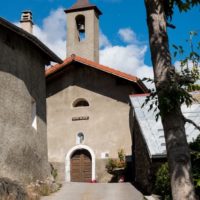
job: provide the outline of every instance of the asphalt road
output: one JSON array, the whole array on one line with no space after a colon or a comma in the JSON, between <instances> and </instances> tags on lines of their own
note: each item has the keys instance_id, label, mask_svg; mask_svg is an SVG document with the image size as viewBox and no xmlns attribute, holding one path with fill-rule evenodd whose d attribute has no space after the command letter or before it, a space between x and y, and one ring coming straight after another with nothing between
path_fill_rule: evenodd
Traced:
<instances>
[{"instance_id":1,"label":"asphalt road","mask_svg":"<svg viewBox=\"0 0 200 200\"><path fill-rule=\"evenodd\" d=\"M65 183L59 191L47 197L42 197L41 200L144 200L144 196L129 183Z\"/></svg>"}]
</instances>

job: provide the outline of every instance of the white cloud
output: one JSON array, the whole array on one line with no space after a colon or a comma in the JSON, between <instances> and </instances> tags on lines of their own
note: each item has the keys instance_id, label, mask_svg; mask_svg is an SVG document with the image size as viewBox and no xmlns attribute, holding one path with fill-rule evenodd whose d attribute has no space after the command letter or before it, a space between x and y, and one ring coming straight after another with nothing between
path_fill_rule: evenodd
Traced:
<instances>
[{"instance_id":1,"label":"white cloud","mask_svg":"<svg viewBox=\"0 0 200 200\"><path fill-rule=\"evenodd\" d=\"M146 46L139 47L139 46L132 44L131 45L123 46L110 46L103 48L105 49L100 50L100 63L121 71L138 77L142 79L142 78L146 77L149 78L153 78L153 72L152 67L148 66L144 64L144 56L146 52L147 48ZM152 87L149 83L147 87Z\"/></svg>"},{"instance_id":2,"label":"white cloud","mask_svg":"<svg viewBox=\"0 0 200 200\"><path fill-rule=\"evenodd\" d=\"M100 63L129 74L134 75L142 79L142 78L146 77L149 78L153 78L153 67L149 66L144 63L144 59L147 49L147 45L137 40L134 31L129 28L124 28L126 29L120 29L119 32L118 32L123 40L124 41L128 43L127 45L116 46L112 46L111 42L108 39L108 45L104 45L104 46L100 51ZM150 88L155 87L150 83L144 83ZM103 33L100 34L103 35Z\"/></svg>"},{"instance_id":3,"label":"white cloud","mask_svg":"<svg viewBox=\"0 0 200 200\"><path fill-rule=\"evenodd\" d=\"M181 61L175 61L174 65L177 71L180 72L182 68L181 65ZM184 67L185 68L187 65L189 69L191 70L193 67L194 66L191 60L189 60L186 66L185 64ZM200 67L200 64L199 65Z\"/></svg>"},{"instance_id":4,"label":"white cloud","mask_svg":"<svg viewBox=\"0 0 200 200\"><path fill-rule=\"evenodd\" d=\"M137 40L136 35L132 29L128 28L120 29L118 33L123 41L129 43L125 45L118 45L114 46L109 40L107 36L100 30L100 35L99 39L100 43L100 63L129 74L137 76L140 78L148 77L153 78L153 72L152 67L148 66L144 63L144 59L147 49L147 45ZM66 57L66 17L64 11L63 13L63 8L59 8L59 9L51 11L50 15L44 19L41 27L35 25L33 30L33 34L37 37L44 43L59 56L63 59L67 58Z\"/></svg>"},{"instance_id":5,"label":"white cloud","mask_svg":"<svg viewBox=\"0 0 200 200\"><path fill-rule=\"evenodd\" d=\"M64 11L63 13L63 8L59 8L59 9L51 11L50 15L46 18L43 21L43 23L41 27L34 25L33 32L33 34L37 37L52 50L59 56L63 59L66 58L66 17Z\"/></svg>"},{"instance_id":6,"label":"white cloud","mask_svg":"<svg viewBox=\"0 0 200 200\"><path fill-rule=\"evenodd\" d=\"M133 40L132 43L128 44L129 45L113 46L111 44L109 40L108 43L110 45L105 45L100 51L100 63L115 68L115 69L123 71L123 72L137 76L140 78L148 77L149 78L153 78L153 71L151 66L146 66L148 65L144 64L144 60L145 54L147 50L147 45L143 45L139 44L137 40ZM127 29L120 29L123 30L129 30Z\"/></svg>"},{"instance_id":7,"label":"white cloud","mask_svg":"<svg viewBox=\"0 0 200 200\"><path fill-rule=\"evenodd\" d=\"M120 70L121 69L122 69L128 73L132 74L134 73L135 75L135 69L140 66L143 66L143 58L144 54L146 51L146 46L142 47L140 47L133 45L129 45L125 46L115 46L107 47L100 51L100 61L102 64L106 64Z\"/></svg>"},{"instance_id":8,"label":"white cloud","mask_svg":"<svg viewBox=\"0 0 200 200\"><path fill-rule=\"evenodd\" d=\"M118 33L120 37L123 41L128 43L132 43L137 41L136 36L136 35L132 29L128 28L122 28L124 29L120 29L118 32Z\"/></svg>"},{"instance_id":9,"label":"white cloud","mask_svg":"<svg viewBox=\"0 0 200 200\"><path fill-rule=\"evenodd\" d=\"M111 44L106 35L105 36L101 30L100 31L99 42L100 48L104 48L110 46L111 46Z\"/></svg>"}]
</instances>

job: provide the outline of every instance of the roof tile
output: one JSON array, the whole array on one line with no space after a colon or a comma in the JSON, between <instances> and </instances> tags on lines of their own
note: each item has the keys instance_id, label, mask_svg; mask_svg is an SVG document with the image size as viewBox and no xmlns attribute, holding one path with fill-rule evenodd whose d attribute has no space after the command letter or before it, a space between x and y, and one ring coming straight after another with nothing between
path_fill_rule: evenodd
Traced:
<instances>
[{"instance_id":1,"label":"roof tile","mask_svg":"<svg viewBox=\"0 0 200 200\"><path fill-rule=\"evenodd\" d=\"M147 92L147 90L146 86L142 83L140 79L135 76L130 75L125 73L100 64L89 60L75 55L74 53L73 55L72 55L66 59L64 61L62 64L57 64L46 70L46 77L48 77L51 75L52 75L58 71L64 68L73 62L78 62L88 66L105 72L113 75L116 76L120 77L129 81L137 83L141 89L145 92Z\"/></svg>"}]
</instances>

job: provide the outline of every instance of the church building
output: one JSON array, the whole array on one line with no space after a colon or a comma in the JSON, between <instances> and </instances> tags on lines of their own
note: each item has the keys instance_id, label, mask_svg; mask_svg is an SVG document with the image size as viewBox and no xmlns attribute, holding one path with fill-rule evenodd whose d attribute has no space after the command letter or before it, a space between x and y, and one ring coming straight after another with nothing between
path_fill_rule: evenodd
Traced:
<instances>
[{"instance_id":1,"label":"church building","mask_svg":"<svg viewBox=\"0 0 200 200\"><path fill-rule=\"evenodd\" d=\"M87 0L79 0L70 8L65 10L67 17L67 57L62 64L57 64L46 70L47 94L47 118L48 152L49 160L58 171L59 180L70 182L88 182L92 181L105 182L109 182L111 178L105 168L108 158L117 158L119 149L125 150L128 166L132 166L132 147L133 141L132 128L133 117L131 109L130 94L139 94L146 93L147 89L140 79L135 77L103 65L99 64L99 18L102 13L97 6L93 5Z\"/></svg>"}]
</instances>

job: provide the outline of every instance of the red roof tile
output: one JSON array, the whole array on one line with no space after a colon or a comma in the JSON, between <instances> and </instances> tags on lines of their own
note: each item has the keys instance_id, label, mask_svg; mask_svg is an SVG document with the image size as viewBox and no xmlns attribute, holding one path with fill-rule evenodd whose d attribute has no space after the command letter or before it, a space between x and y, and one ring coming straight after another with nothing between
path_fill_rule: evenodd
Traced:
<instances>
[{"instance_id":1,"label":"red roof tile","mask_svg":"<svg viewBox=\"0 0 200 200\"><path fill-rule=\"evenodd\" d=\"M144 85L140 79L135 76L130 75L112 68L102 65L84 58L75 55L75 54L71 55L71 56L64 60L62 64L57 64L46 70L45 74L47 78L51 75L52 75L64 68L73 62L78 62L93 68L100 70L118 77L120 77L129 81L137 83L140 88L145 92L149 91L148 90L145 85Z\"/></svg>"}]
</instances>

